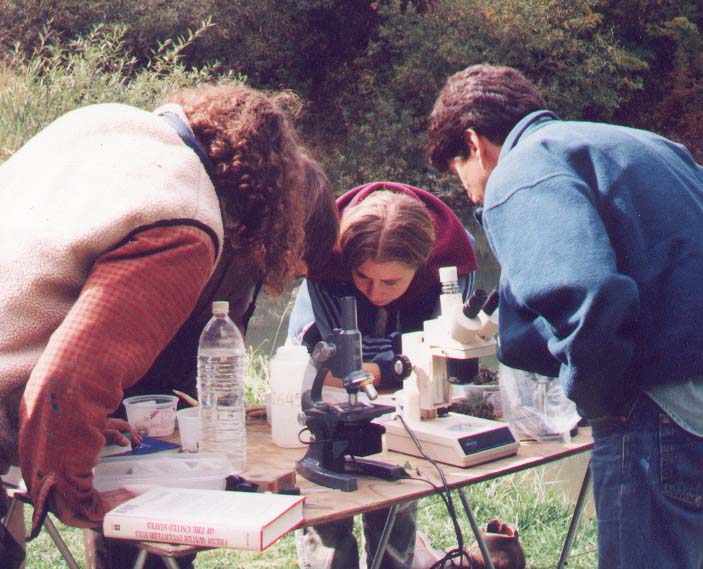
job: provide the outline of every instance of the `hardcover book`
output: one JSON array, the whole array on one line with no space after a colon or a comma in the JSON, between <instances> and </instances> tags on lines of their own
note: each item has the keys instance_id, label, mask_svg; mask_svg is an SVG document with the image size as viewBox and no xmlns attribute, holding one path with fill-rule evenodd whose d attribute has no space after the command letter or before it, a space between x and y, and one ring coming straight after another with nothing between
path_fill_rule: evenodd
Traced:
<instances>
[{"instance_id":1,"label":"hardcover book","mask_svg":"<svg viewBox=\"0 0 703 569\"><path fill-rule=\"evenodd\" d=\"M106 537L145 541L192 545L205 547L234 548L261 551L298 526L303 520L303 497L277 494L160 487L148 491L120 505L106 514L103 525L103 532Z\"/></svg>"}]
</instances>

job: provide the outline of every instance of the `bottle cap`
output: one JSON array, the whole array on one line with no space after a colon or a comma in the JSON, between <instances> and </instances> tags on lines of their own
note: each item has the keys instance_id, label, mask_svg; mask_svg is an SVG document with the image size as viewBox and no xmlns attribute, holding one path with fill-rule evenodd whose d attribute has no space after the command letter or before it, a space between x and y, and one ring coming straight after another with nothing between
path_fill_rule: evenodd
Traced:
<instances>
[{"instance_id":1,"label":"bottle cap","mask_svg":"<svg viewBox=\"0 0 703 569\"><path fill-rule=\"evenodd\" d=\"M212 304L212 313L215 315L229 315L229 301L214 301Z\"/></svg>"},{"instance_id":2,"label":"bottle cap","mask_svg":"<svg viewBox=\"0 0 703 569\"><path fill-rule=\"evenodd\" d=\"M450 282L454 282L458 281L457 268L454 266L450 266L446 267L439 267L439 277L441 282L444 283Z\"/></svg>"}]
</instances>

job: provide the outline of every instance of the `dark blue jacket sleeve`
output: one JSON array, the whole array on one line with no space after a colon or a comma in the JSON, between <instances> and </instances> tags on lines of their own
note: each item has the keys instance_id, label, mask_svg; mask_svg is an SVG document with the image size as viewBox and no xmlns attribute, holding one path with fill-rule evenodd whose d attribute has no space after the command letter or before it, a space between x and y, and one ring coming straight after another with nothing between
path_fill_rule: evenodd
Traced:
<instances>
[{"instance_id":1,"label":"dark blue jacket sleeve","mask_svg":"<svg viewBox=\"0 0 703 569\"><path fill-rule=\"evenodd\" d=\"M303 281L294 293L295 299L288 325L288 343L295 345L305 345L304 340L304 336L306 331L310 326L314 325L315 319L306 280ZM311 346L307 348L311 351Z\"/></svg>"},{"instance_id":2,"label":"dark blue jacket sleeve","mask_svg":"<svg viewBox=\"0 0 703 569\"><path fill-rule=\"evenodd\" d=\"M306 345L311 352L318 339L324 339L335 328L339 327L342 321L341 299L346 296L354 296L354 288L352 284L348 283L327 282L305 279L297 291L294 305L289 322L288 333L288 338L291 343Z\"/></svg>"}]
</instances>

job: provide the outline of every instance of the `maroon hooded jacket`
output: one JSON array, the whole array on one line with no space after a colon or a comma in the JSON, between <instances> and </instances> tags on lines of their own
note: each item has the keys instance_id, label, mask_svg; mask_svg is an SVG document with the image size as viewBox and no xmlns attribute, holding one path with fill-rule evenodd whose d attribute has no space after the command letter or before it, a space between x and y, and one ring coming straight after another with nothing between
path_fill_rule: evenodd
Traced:
<instances>
[{"instance_id":1,"label":"maroon hooded jacket","mask_svg":"<svg viewBox=\"0 0 703 569\"><path fill-rule=\"evenodd\" d=\"M428 288L439 283L439 267L456 266L458 275L465 275L476 270L478 266L476 256L469 235L459 219L448 206L435 196L424 190L400 183L380 181L362 185L350 190L336 200L342 218L346 208L357 205L372 193L379 190L391 190L404 193L418 199L427 207L435 229L435 239L427 263L419 269L405 294L391 304L391 308L400 309L409 307L414 301L425 293ZM309 275L309 278L322 281L351 281L351 273L349 268L344 266L340 249L337 245L327 266Z\"/></svg>"},{"instance_id":2,"label":"maroon hooded jacket","mask_svg":"<svg viewBox=\"0 0 703 569\"><path fill-rule=\"evenodd\" d=\"M394 337L401 333L422 330L424 320L438 316L441 287L439 279L439 267L456 265L464 298L468 298L473 289L473 274L477 267L476 256L468 233L451 209L440 200L426 191L403 184L388 182L375 182L352 189L336 200L342 216L346 207L352 207L375 191L388 189L408 194L423 202L428 209L435 228L436 237L427 263L417 271L407 291L398 299L384 307L388 319L379 319L380 308L373 305L354 286L349 268L344 265L339 247L335 248L329 263L323 268L311 272L306 282L299 290L289 324L289 336L312 350L317 341L326 337L332 329L341 326L341 297L354 296L357 302L357 324L362 336L363 361L376 363L381 368L381 389L396 389L402 386L400 378L396 377L392 365L395 349ZM464 376L476 372L473 364L462 371L457 364L457 374ZM384 326L378 326L380 321L385 321Z\"/></svg>"}]
</instances>

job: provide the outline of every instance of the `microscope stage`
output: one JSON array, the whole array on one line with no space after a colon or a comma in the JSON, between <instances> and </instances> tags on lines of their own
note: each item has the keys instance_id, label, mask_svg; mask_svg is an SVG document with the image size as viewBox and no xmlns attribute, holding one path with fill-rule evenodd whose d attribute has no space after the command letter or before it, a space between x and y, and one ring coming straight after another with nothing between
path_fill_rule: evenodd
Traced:
<instances>
[{"instance_id":1,"label":"microscope stage","mask_svg":"<svg viewBox=\"0 0 703 569\"><path fill-rule=\"evenodd\" d=\"M519 444L506 423L461 414L449 413L448 415L418 422L409 422L408 426L418 440L429 457L439 462L461 467L467 467L516 454ZM400 421L390 421L383 424L387 430L385 435L388 450L419 457L423 456Z\"/></svg>"}]
</instances>

